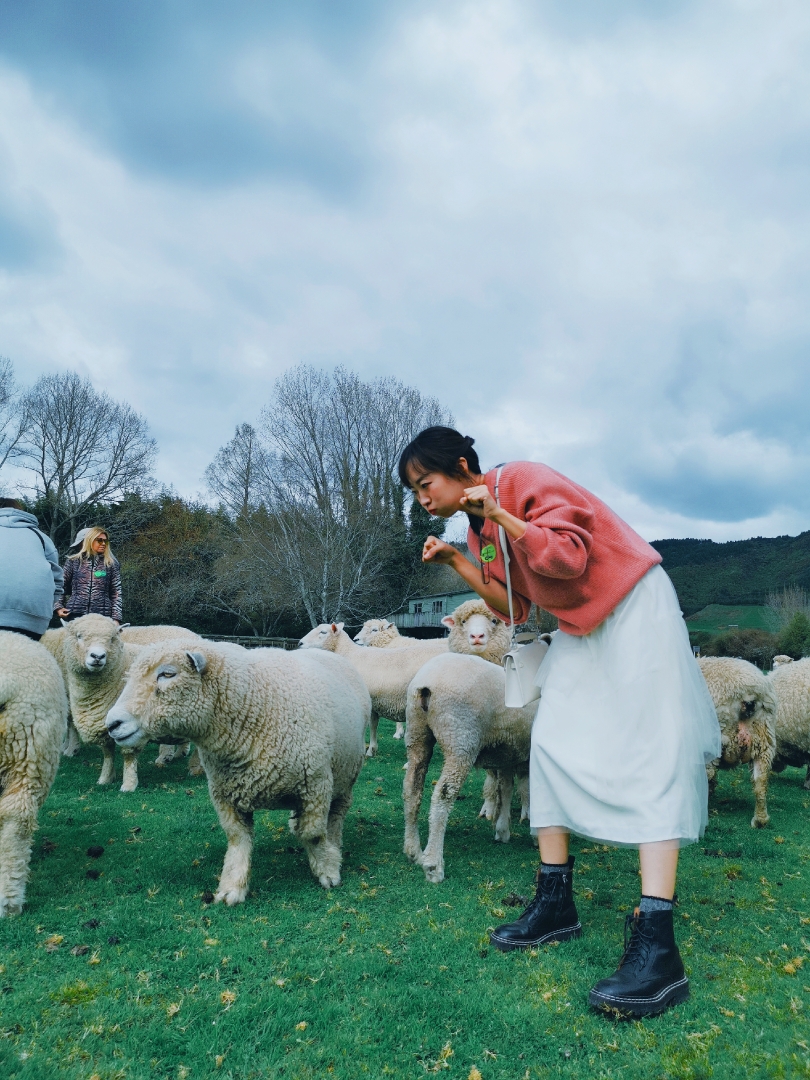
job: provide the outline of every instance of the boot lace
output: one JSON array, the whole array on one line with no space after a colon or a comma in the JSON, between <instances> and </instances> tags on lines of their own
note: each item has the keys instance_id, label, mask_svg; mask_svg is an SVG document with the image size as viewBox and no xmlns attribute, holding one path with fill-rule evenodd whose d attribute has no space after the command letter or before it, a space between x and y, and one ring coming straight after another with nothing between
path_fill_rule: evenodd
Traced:
<instances>
[{"instance_id":1,"label":"boot lace","mask_svg":"<svg viewBox=\"0 0 810 1080\"><path fill-rule=\"evenodd\" d=\"M619 963L619 968L626 966L641 968L645 966L654 941L654 931L648 920L641 914L630 913L625 917L624 940L624 953Z\"/></svg>"}]
</instances>

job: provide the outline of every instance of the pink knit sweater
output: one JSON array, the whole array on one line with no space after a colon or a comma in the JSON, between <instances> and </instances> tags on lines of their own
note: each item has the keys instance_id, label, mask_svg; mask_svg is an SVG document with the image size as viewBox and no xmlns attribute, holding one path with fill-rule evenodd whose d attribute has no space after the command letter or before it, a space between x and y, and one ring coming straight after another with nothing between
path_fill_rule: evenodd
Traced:
<instances>
[{"instance_id":1,"label":"pink knit sweater","mask_svg":"<svg viewBox=\"0 0 810 1080\"><path fill-rule=\"evenodd\" d=\"M595 496L549 467L539 463L520 461L504 465L500 482L500 502L502 507L528 524L524 536L518 540L507 537L510 551L510 569L516 625L528 620L532 602L558 617L561 631L582 637L596 628L652 566L661 562L661 555ZM498 557L489 565L492 577L505 584L505 572L497 525L486 519L480 539L470 528L468 535L469 549L477 557L483 544L494 543ZM485 483L494 496L496 469L485 476Z\"/></svg>"}]
</instances>

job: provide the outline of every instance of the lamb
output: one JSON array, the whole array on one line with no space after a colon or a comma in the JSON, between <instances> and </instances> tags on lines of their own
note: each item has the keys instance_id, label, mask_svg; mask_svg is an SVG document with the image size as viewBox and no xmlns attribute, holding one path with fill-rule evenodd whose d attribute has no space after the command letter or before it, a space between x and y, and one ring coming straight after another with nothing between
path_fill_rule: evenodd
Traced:
<instances>
[{"instance_id":1,"label":"lamb","mask_svg":"<svg viewBox=\"0 0 810 1080\"><path fill-rule=\"evenodd\" d=\"M450 653L428 661L409 684L407 693L406 728L407 768L403 788L405 807L405 855L423 867L427 881L439 884L444 878L444 837L449 814L464 782L473 766L498 771L495 840L509 842L509 823L514 774L527 775L530 750L531 729L536 709L535 702L517 710L504 706L505 678L503 669L477 656ZM443 770L432 795L427 846L421 851L418 820L427 769L437 742L444 756Z\"/></svg>"},{"instance_id":2,"label":"lamb","mask_svg":"<svg viewBox=\"0 0 810 1080\"><path fill-rule=\"evenodd\" d=\"M66 624L62 647L62 653L67 673L67 687L73 720L83 741L101 747L104 759L98 784L110 784L115 779L114 742L106 733L105 716L122 691L130 665L144 647L124 642L118 625L111 618L90 613ZM122 792L134 792L138 786L137 753L125 749Z\"/></svg>"},{"instance_id":3,"label":"lamb","mask_svg":"<svg viewBox=\"0 0 810 1080\"><path fill-rule=\"evenodd\" d=\"M299 644L302 649L317 648L342 655L357 669L369 690L372 702L369 745L366 752L367 756L375 756L378 747L377 734L379 716L387 717L398 725L394 738L401 737L405 720L405 706L408 683L425 661L438 653L447 651L446 639L418 642L415 646L401 649L371 649L355 644L343 629L344 623L319 625L301 639Z\"/></svg>"},{"instance_id":4,"label":"lamb","mask_svg":"<svg viewBox=\"0 0 810 1080\"><path fill-rule=\"evenodd\" d=\"M792 657L785 654L778 654L773 657L772 665L772 669L775 670L779 667L794 662Z\"/></svg>"},{"instance_id":5,"label":"lamb","mask_svg":"<svg viewBox=\"0 0 810 1080\"><path fill-rule=\"evenodd\" d=\"M750 763L755 800L755 813L750 825L757 829L768 824L767 797L768 780L776 750L775 724L777 704L771 681L756 667L745 660L723 657L701 657L697 661L705 678L715 706L721 730L722 756L706 766L711 790L715 786L717 769L733 768L742 763Z\"/></svg>"},{"instance_id":6,"label":"lamb","mask_svg":"<svg viewBox=\"0 0 810 1080\"><path fill-rule=\"evenodd\" d=\"M22 910L29 871L33 834L37 826L37 815L54 781L67 725L67 700L62 677L56 662L44 647L18 633L0 631L0 917L18 913Z\"/></svg>"},{"instance_id":7,"label":"lamb","mask_svg":"<svg viewBox=\"0 0 810 1080\"><path fill-rule=\"evenodd\" d=\"M478 655L487 660L500 666L511 642L511 632L508 625L494 615L483 600L476 599L464 602L451 614L442 619L442 623L449 629L448 648L450 652ZM483 805L478 815L492 821L496 820L504 806L502 793L498 790L501 779L499 770L487 770L483 791ZM521 821L529 819L529 797L528 764L513 776L509 786L516 785L521 803ZM550 644L553 635L543 634L540 638Z\"/></svg>"},{"instance_id":8,"label":"lamb","mask_svg":"<svg viewBox=\"0 0 810 1080\"><path fill-rule=\"evenodd\" d=\"M107 716L107 731L119 745L133 753L150 739L160 740L170 736L191 740L198 746L208 778L210 795L229 842L215 900L232 906L245 900L249 882L255 809L284 807L291 809L290 828L305 848L313 874L325 889L339 885L343 824L364 759L364 731L371 714L371 699L359 674L341 657L271 649L244 650L227 644L207 642L190 651L180 643L162 643L147 647L133 663L123 694Z\"/></svg>"},{"instance_id":9,"label":"lamb","mask_svg":"<svg viewBox=\"0 0 810 1080\"><path fill-rule=\"evenodd\" d=\"M775 722L776 754L770 768L774 772L781 772L788 765L799 767L808 765L803 788L810 790L810 659L805 658L795 662L780 664L766 678L775 694L777 704Z\"/></svg>"},{"instance_id":10,"label":"lamb","mask_svg":"<svg viewBox=\"0 0 810 1080\"><path fill-rule=\"evenodd\" d=\"M354 638L355 642L361 645L379 648L392 648L407 647L420 644L420 639L401 635L394 624L385 619L370 619L365 622Z\"/></svg>"}]
</instances>

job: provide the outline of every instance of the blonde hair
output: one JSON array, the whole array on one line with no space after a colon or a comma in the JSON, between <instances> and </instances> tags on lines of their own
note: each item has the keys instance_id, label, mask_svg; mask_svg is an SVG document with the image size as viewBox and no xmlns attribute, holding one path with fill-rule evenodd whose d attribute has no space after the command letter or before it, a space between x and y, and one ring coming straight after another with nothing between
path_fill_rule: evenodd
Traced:
<instances>
[{"instance_id":1,"label":"blonde hair","mask_svg":"<svg viewBox=\"0 0 810 1080\"><path fill-rule=\"evenodd\" d=\"M109 535L108 530L98 527L91 527L84 538L80 550L74 554L69 556L70 559L79 559L84 556L91 559L95 557L96 553L92 549L93 542L100 536L106 537L108 542L105 549L104 558L104 562L107 567L111 566L114 561L109 542Z\"/></svg>"}]
</instances>

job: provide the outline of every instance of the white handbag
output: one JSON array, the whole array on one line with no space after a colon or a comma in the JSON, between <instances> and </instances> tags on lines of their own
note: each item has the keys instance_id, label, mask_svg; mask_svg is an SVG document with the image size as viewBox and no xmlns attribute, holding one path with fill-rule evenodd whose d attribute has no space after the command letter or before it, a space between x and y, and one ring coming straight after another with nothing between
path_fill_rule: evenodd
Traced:
<instances>
[{"instance_id":1,"label":"white handbag","mask_svg":"<svg viewBox=\"0 0 810 1080\"><path fill-rule=\"evenodd\" d=\"M503 664L505 675L505 706L511 708L521 708L540 698L541 692L536 680L540 666L549 648L549 642L542 637L527 644L518 644L515 639L515 629L508 546L504 529L498 525L498 533L504 560L511 635L511 649L503 656ZM496 473L495 492L496 503L500 508L499 491L499 483L503 466L499 466Z\"/></svg>"}]
</instances>

